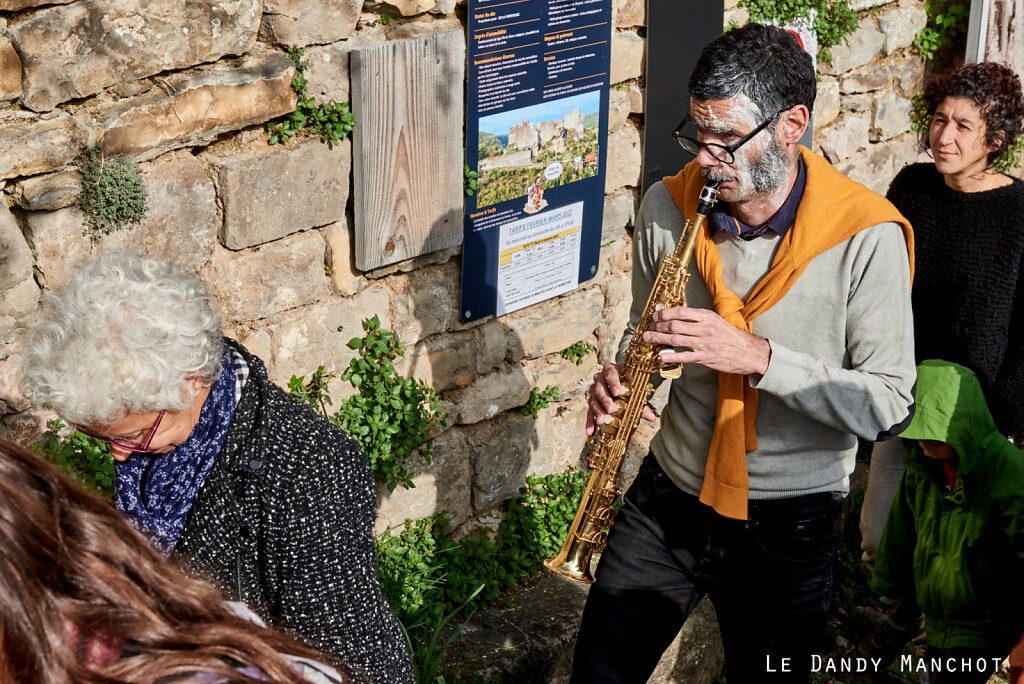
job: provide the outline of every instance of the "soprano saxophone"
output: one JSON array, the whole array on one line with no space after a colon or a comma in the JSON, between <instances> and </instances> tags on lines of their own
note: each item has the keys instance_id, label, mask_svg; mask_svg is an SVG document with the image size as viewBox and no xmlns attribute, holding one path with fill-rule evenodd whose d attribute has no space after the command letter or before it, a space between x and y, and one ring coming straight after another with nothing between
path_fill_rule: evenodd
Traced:
<instances>
[{"instance_id":1,"label":"soprano saxophone","mask_svg":"<svg viewBox=\"0 0 1024 684\"><path fill-rule=\"evenodd\" d=\"M624 393L615 400L617 407L609 423L600 426L587 441L581 456L593 471L563 546L556 556L544 561L546 568L577 581L588 583L595 581L590 569L592 554L602 550L615 514L614 503L621 492L616 482L630 440L639 424L643 410L652 391L651 376L655 371L668 378L680 377L680 365L665 366L659 357L662 347L648 343L642 336L649 329L654 311L666 308L685 305L685 288L689 278L688 266L697 236L711 207L717 199L719 181L708 181L701 190L695 219L687 220L680 238L673 253L665 255L639 321L633 334L619 373Z\"/></svg>"}]
</instances>

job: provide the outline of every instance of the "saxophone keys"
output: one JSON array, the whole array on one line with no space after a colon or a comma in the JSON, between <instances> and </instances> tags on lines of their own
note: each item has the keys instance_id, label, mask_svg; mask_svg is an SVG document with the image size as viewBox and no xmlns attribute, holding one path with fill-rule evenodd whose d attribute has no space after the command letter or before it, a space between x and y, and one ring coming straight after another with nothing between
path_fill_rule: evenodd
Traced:
<instances>
[{"instance_id":1,"label":"saxophone keys","mask_svg":"<svg viewBox=\"0 0 1024 684\"><path fill-rule=\"evenodd\" d=\"M675 379L680 377L682 372L682 366L679 364L671 364L661 367L659 370L661 377L668 379Z\"/></svg>"}]
</instances>

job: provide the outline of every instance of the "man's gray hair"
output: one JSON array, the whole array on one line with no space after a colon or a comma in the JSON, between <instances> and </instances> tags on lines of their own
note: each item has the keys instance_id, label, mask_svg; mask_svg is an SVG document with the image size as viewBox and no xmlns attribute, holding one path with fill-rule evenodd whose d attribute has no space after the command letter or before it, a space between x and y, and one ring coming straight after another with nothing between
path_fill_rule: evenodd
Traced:
<instances>
[{"instance_id":1,"label":"man's gray hair","mask_svg":"<svg viewBox=\"0 0 1024 684\"><path fill-rule=\"evenodd\" d=\"M688 87L691 96L698 100L727 99L745 96L760 110L759 114L763 119L778 111L802 104L812 111L816 93L816 75L811 57L801 47L791 32L777 27L753 23L726 32L706 45L689 79Z\"/></svg>"},{"instance_id":2,"label":"man's gray hair","mask_svg":"<svg viewBox=\"0 0 1024 684\"><path fill-rule=\"evenodd\" d=\"M107 425L133 413L185 409L195 400L186 378L195 377L210 386L221 371L222 338L220 318L204 285L185 268L158 260L120 253L105 253L82 267L68 286L57 295L46 295L25 347L21 389L35 405L48 407L74 425Z\"/></svg>"}]
</instances>

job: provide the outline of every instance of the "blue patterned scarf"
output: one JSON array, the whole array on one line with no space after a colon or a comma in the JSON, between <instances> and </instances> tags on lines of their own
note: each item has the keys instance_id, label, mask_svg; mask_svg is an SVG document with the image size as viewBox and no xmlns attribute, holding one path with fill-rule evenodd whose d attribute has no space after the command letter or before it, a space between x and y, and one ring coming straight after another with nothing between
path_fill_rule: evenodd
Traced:
<instances>
[{"instance_id":1,"label":"blue patterned scarf","mask_svg":"<svg viewBox=\"0 0 1024 684\"><path fill-rule=\"evenodd\" d=\"M202 406L200 417L187 440L172 451L161 454L133 454L124 462L117 464L115 474L115 504L132 525L150 537L154 546L165 555L170 555L183 532L189 511L202 484L214 465L233 417L235 406L235 374L233 360L229 348L225 346L222 353L223 369Z\"/></svg>"}]
</instances>

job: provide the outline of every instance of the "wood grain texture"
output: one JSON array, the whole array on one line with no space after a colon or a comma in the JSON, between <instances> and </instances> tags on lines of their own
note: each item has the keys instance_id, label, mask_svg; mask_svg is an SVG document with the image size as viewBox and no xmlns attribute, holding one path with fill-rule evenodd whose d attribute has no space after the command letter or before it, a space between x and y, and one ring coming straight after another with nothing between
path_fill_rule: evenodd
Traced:
<instances>
[{"instance_id":1,"label":"wood grain texture","mask_svg":"<svg viewBox=\"0 0 1024 684\"><path fill-rule=\"evenodd\" d=\"M353 51L351 58L352 107L357 123L353 131L353 168L356 268L368 271L462 243L463 181L463 135L465 48L462 31L452 31L428 36L394 41Z\"/></svg>"},{"instance_id":2,"label":"wood grain texture","mask_svg":"<svg viewBox=\"0 0 1024 684\"><path fill-rule=\"evenodd\" d=\"M1024 0L990 0L987 32L985 44L985 61L995 61L1010 67L1019 77L1024 77L1024 5Z\"/></svg>"}]
</instances>

